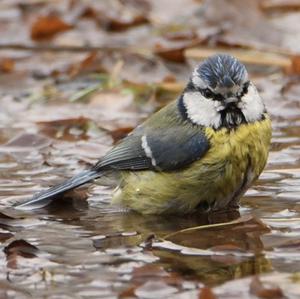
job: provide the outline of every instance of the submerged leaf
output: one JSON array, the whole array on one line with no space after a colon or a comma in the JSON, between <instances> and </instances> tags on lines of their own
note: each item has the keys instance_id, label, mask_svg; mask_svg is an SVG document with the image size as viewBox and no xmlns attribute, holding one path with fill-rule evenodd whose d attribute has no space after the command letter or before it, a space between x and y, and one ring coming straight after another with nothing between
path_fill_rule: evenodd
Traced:
<instances>
[{"instance_id":1,"label":"submerged leaf","mask_svg":"<svg viewBox=\"0 0 300 299\"><path fill-rule=\"evenodd\" d=\"M4 251L6 255L7 262L7 266L10 268L17 268L17 257L20 256L27 258L35 258L38 251L37 247L34 246L27 242L27 241L20 239L21 240L16 240L12 242L4 248Z\"/></svg>"},{"instance_id":2,"label":"submerged leaf","mask_svg":"<svg viewBox=\"0 0 300 299\"><path fill-rule=\"evenodd\" d=\"M50 15L46 16L40 16L33 24L31 28L31 38L35 40L40 40L50 38L59 33L64 31L69 30L73 27L72 25L67 23L57 16L53 15Z\"/></svg>"},{"instance_id":3,"label":"submerged leaf","mask_svg":"<svg viewBox=\"0 0 300 299\"><path fill-rule=\"evenodd\" d=\"M278 299L283 298L285 297L282 290L279 286L267 284L265 284L258 278L260 277L254 276L250 284L250 292L260 298L269 299Z\"/></svg>"},{"instance_id":4,"label":"submerged leaf","mask_svg":"<svg viewBox=\"0 0 300 299\"><path fill-rule=\"evenodd\" d=\"M5 147L13 149L11 150L15 149L26 150L34 148L37 149L41 149L47 147L51 144L51 140L48 138L42 135L38 134L33 134L25 133L17 136L13 138L5 144L2 146Z\"/></svg>"},{"instance_id":5,"label":"submerged leaf","mask_svg":"<svg viewBox=\"0 0 300 299\"><path fill-rule=\"evenodd\" d=\"M0 57L0 74L1 72L5 73L9 73L13 71L14 70L15 64L14 60L9 58L5 58L1 59Z\"/></svg>"},{"instance_id":6,"label":"submerged leaf","mask_svg":"<svg viewBox=\"0 0 300 299\"><path fill-rule=\"evenodd\" d=\"M200 291L199 295L199 299L217 299L217 298L214 294L212 289L208 287L203 287Z\"/></svg>"}]
</instances>

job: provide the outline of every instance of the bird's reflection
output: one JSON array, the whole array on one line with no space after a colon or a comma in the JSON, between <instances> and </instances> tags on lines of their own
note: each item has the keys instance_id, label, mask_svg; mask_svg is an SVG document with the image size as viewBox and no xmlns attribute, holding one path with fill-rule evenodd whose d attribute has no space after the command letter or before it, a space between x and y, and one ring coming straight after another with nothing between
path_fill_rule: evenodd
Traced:
<instances>
[{"instance_id":1,"label":"bird's reflection","mask_svg":"<svg viewBox=\"0 0 300 299\"><path fill-rule=\"evenodd\" d=\"M211 255L186 255L177 251L161 248L154 248L147 252L159 258L159 264L166 268L180 273L187 277L200 280L204 282L216 284L231 279L248 275L269 271L271 267L270 263L264 256L263 251L264 247L260 237L270 231L260 220L248 215L242 218L238 210L209 213L198 213L182 216L147 216L128 211L120 211L108 205L101 207L91 207L83 200L58 202L42 210L46 217L59 219L65 224L80 226L84 232L89 232L91 240L96 250L105 250L109 248L130 248L139 246L150 236L154 235L159 241L169 234L168 241L186 248L191 248L211 250ZM187 231L186 228L196 228ZM224 254L216 254L221 251ZM213 224L220 224L218 227Z\"/></svg>"}]
</instances>

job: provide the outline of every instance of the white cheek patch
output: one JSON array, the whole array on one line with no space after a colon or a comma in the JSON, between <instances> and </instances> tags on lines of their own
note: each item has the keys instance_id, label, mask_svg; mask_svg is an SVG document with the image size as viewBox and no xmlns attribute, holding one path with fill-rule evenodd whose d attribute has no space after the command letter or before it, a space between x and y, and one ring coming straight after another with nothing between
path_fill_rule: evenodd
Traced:
<instances>
[{"instance_id":1,"label":"white cheek patch","mask_svg":"<svg viewBox=\"0 0 300 299\"><path fill-rule=\"evenodd\" d=\"M262 100L255 86L251 83L250 84L248 88L248 92L241 98L241 102L239 103L239 107L244 115L247 122L253 122L259 120L264 112L265 108Z\"/></svg>"},{"instance_id":2,"label":"white cheek patch","mask_svg":"<svg viewBox=\"0 0 300 299\"><path fill-rule=\"evenodd\" d=\"M187 111L187 115L192 122L198 125L208 126L216 128L220 126L221 122L221 118L219 112L221 108L219 102L215 101L206 98L199 92L186 92L183 96L183 102L185 107Z\"/></svg>"}]
</instances>

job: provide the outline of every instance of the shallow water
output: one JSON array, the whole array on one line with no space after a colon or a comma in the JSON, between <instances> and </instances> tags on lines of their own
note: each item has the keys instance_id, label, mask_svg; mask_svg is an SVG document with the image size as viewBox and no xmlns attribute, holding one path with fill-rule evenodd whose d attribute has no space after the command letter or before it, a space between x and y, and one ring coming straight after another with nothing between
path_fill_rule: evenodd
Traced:
<instances>
[{"instance_id":1,"label":"shallow water","mask_svg":"<svg viewBox=\"0 0 300 299\"><path fill-rule=\"evenodd\" d=\"M226 282L256 274L267 274L266 279L278 281L288 298L300 298L299 278L294 275L300 268L300 129L300 90L297 84L289 85L283 94L279 92L283 85L281 78L270 78L256 81L272 115L274 132L268 165L261 177L243 198L240 210L227 213L170 217L143 216L109 206L111 187L97 186L89 188L87 201L86 190L76 193L73 200L58 201L44 209L28 212L13 210L11 204L29 197L40 188L53 184L95 162L114 143L111 135L105 130L99 129L99 123L126 123L133 126L146 115L138 108L110 113L104 109L85 104L29 103L25 101L21 102L11 99L2 99L0 113L0 198L2 215L0 221L0 285L4 298L111 298L136 296L142 298L158 298L162 297L179 298L198 298L198 290L204 284L210 286L222 298L236 298L226 290ZM235 284L240 291L250 282L242 280Z\"/></svg>"}]
</instances>

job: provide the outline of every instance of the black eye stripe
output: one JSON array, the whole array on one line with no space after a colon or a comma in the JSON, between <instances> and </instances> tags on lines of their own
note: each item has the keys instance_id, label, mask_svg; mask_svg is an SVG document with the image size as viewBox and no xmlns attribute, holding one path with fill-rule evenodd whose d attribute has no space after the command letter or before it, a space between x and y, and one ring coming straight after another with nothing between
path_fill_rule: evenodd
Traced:
<instances>
[{"instance_id":1,"label":"black eye stripe","mask_svg":"<svg viewBox=\"0 0 300 299\"><path fill-rule=\"evenodd\" d=\"M216 94L211 90L208 88L204 88L206 89L198 89L202 95L206 98L211 99L216 101L220 101L224 100L224 96L220 94ZM248 81L243 84L243 86L242 90L237 96L240 98L244 96L248 91L248 89L250 85L250 81Z\"/></svg>"},{"instance_id":2,"label":"black eye stripe","mask_svg":"<svg viewBox=\"0 0 300 299\"><path fill-rule=\"evenodd\" d=\"M245 83L244 82L243 91L244 94L248 92L248 87L249 89L250 82L249 81Z\"/></svg>"},{"instance_id":3,"label":"black eye stripe","mask_svg":"<svg viewBox=\"0 0 300 299\"><path fill-rule=\"evenodd\" d=\"M214 93L209 89L207 88L205 89L201 89L200 91L203 96L207 98L212 98L214 97Z\"/></svg>"},{"instance_id":4,"label":"black eye stripe","mask_svg":"<svg viewBox=\"0 0 300 299\"><path fill-rule=\"evenodd\" d=\"M221 94L217 94L213 93L210 89L206 88L207 89L200 89L201 94L205 97L210 99L218 101L222 101L224 98Z\"/></svg>"},{"instance_id":5,"label":"black eye stripe","mask_svg":"<svg viewBox=\"0 0 300 299\"><path fill-rule=\"evenodd\" d=\"M248 91L249 85L250 85L250 81L248 81L244 83L243 88L240 94L239 95L240 98L244 96Z\"/></svg>"},{"instance_id":6,"label":"black eye stripe","mask_svg":"<svg viewBox=\"0 0 300 299\"><path fill-rule=\"evenodd\" d=\"M224 97L220 94L214 94L213 99L213 100L218 101L223 101L224 99Z\"/></svg>"}]
</instances>

